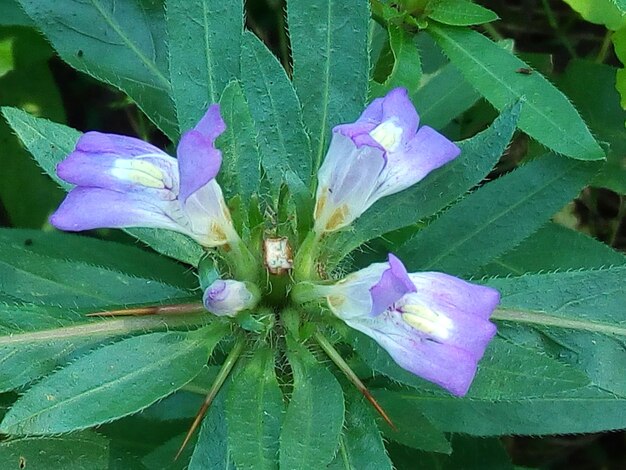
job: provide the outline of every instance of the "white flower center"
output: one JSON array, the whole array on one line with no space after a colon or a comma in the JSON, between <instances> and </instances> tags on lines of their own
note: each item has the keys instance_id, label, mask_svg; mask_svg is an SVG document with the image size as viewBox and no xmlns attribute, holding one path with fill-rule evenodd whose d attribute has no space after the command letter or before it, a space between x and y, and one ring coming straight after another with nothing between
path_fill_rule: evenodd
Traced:
<instances>
[{"instance_id":1,"label":"white flower center","mask_svg":"<svg viewBox=\"0 0 626 470\"><path fill-rule=\"evenodd\" d=\"M111 171L112 176L121 180L129 181L150 188L164 189L166 186L164 180L164 174L162 170L148 161L140 159L116 159L113 168Z\"/></svg>"},{"instance_id":2,"label":"white flower center","mask_svg":"<svg viewBox=\"0 0 626 470\"><path fill-rule=\"evenodd\" d=\"M385 121L380 124L370 132L370 136L377 142L387 151L394 151L401 143L403 129L395 123L393 119Z\"/></svg>"},{"instance_id":3,"label":"white flower center","mask_svg":"<svg viewBox=\"0 0 626 470\"><path fill-rule=\"evenodd\" d=\"M401 307L402 313L402 318L408 325L425 333L444 339L448 338L453 327L453 322L446 316L439 314L428 308L422 305L410 304L406 304Z\"/></svg>"}]
</instances>

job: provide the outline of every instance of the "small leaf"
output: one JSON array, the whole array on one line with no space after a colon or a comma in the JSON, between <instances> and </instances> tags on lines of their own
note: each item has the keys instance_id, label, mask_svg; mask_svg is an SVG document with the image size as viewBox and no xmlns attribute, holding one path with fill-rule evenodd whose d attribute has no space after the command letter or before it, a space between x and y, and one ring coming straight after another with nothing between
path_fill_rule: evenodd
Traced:
<instances>
[{"instance_id":1,"label":"small leaf","mask_svg":"<svg viewBox=\"0 0 626 470\"><path fill-rule=\"evenodd\" d=\"M403 29L389 24L389 42L394 58L394 64L390 74L385 81L383 85L376 86L373 91L372 95L377 96L381 96L385 94L390 90L397 87L405 87L411 94L419 87L422 74L420 55L419 49L417 47L414 36L410 34Z\"/></svg>"},{"instance_id":2,"label":"small leaf","mask_svg":"<svg viewBox=\"0 0 626 470\"><path fill-rule=\"evenodd\" d=\"M253 194L258 194L261 177L260 173L261 157L256 132L250 111L239 82L230 82L225 90L220 100L222 116L226 124L226 131L218 140L218 147L222 149L223 155L223 160L218 179L228 199L238 194L246 206Z\"/></svg>"},{"instance_id":3,"label":"small leaf","mask_svg":"<svg viewBox=\"0 0 626 470\"><path fill-rule=\"evenodd\" d=\"M77 430L101 424L136 412L175 391L191 380L200 372L213 348L225 333L223 324L215 324L192 333L154 333L130 338L96 350L39 382L25 393L8 412L0 425L1 432L12 435L39 434L55 434Z\"/></svg>"},{"instance_id":4,"label":"small leaf","mask_svg":"<svg viewBox=\"0 0 626 470\"><path fill-rule=\"evenodd\" d=\"M599 163L582 162L548 154L517 169L480 188L453 206L396 251L410 271L425 270L436 270L457 275L472 274L479 268L513 247L534 232L565 204L573 199L598 170Z\"/></svg>"},{"instance_id":5,"label":"small leaf","mask_svg":"<svg viewBox=\"0 0 626 470\"><path fill-rule=\"evenodd\" d=\"M275 373L275 361L274 352L270 349L264 348L258 350L241 371L234 378L230 387L226 403L226 416L229 448L238 468L245 469L271 469L278 468L278 458L281 417L284 407L282 394Z\"/></svg>"},{"instance_id":6,"label":"small leaf","mask_svg":"<svg viewBox=\"0 0 626 470\"><path fill-rule=\"evenodd\" d=\"M195 0L177 1L168 0L166 6L167 27L169 42L169 67L171 75L172 91L181 131L193 128L203 115L210 104L218 102L221 94L228 82L239 77L239 63L244 14L242 0L230 0L226 2L218 0Z\"/></svg>"},{"instance_id":7,"label":"small leaf","mask_svg":"<svg viewBox=\"0 0 626 470\"><path fill-rule=\"evenodd\" d=\"M468 0L438 0L429 3L427 16L432 19L444 24L456 26L468 26L482 24L494 21L499 19L498 15L492 11L479 5L475 4Z\"/></svg>"},{"instance_id":8,"label":"small leaf","mask_svg":"<svg viewBox=\"0 0 626 470\"><path fill-rule=\"evenodd\" d=\"M339 0L290 0L287 4L288 21L293 57L293 80L302 108L302 117L310 137L313 156L312 172L316 173L325 155L331 128L336 125L354 121L362 111L365 105L369 74L369 60L367 42L368 23L370 18L369 2L346 2ZM308 186L308 179L302 179Z\"/></svg>"},{"instance_id":9,"label":"small leaf","mask_svg":"<svg viewBox=\"0 0 626 470\"><path fill-rule=\"evenodd\" d=\"M566 97L551 84L540 73L522 74L518 70L527 69L528 65L506 50L479 33L468 29L444 26L430 23L428 31L469 82L492 104L500 110L511 102L521 99L525 101L520 117L519 127L542 144L555 151L576 159L585 160L600 160L604 158L604 153L573 106L569 102Z\"/></svg>"},{"instance_id":10,"label":"small leaf","mask_svg":"<svg viewBox=\"0 0 626 470\"><path fill-rule=\"evenodd\" d=\"M336 452L344 420L344 401L341 387L331 372L324 366L318 363L311 353L302 346L293 344L288 354L289 362L293 370L294 384L293 392L288 406L280 436L280 468L297 469L321 468L331 461Z\"/></svg>"},{"instance_id":11,"label":"small leaf","mask_svg":"<svg viewBox=\"0 0 626 470\"><path fill-rule=\"evenodd\" d=\"M291 169L307 186L311 177L311 161L309 141L303 125L299 102L292 85L283 68L276 58L254 34L247 32L243 35L242 58L242 77L244 90L258 134L263 166L276 194L286 172Z\"/></svg>"}]
</instances>

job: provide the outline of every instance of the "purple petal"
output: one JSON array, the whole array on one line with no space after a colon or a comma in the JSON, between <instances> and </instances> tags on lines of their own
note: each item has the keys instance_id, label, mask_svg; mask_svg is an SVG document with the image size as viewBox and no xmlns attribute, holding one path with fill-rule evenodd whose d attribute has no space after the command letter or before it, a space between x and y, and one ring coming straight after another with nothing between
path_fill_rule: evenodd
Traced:
<instances>
[{"instance_id":1,"label":"purple petal","mask_svg":"<svg viewBox=\"0 0 626 470\"><path fill-rule=\"evenodd\" d=\"M477 359L464 350L445 344L435 342L425 337L406 324L398 313L394 311L387 311L375 318L348 320L347 324L369 336L388 352L397 364L416 375L443 387L455 395L462 396L466 394L476 373L477 367Z\"/></svg>"},{"instance_id":2,"label":"purple petal","mask_svg":"<svg viewBox=\"0 0 626 470\"><path fill-rule=\"evenodd\" d=\"M215 148L215 140L225 129L225 125L219 113L219 105L212 105L198 124L195 129L186 132L182 137L177 149L178 160L180 175L180 199L183 203L194 193L215 177L219 171L222 160L221 152Z\"/></svg>"},{"instance_id":3,"label":"purple petal","mask_svg":"<svg viewBox=\"0 0 626 470\"><path fill-rule=\"evenodd\" d=\"M381 121L393 120L403 128L403 138L407 140L412 138L415 134L418 128L419 122L419 117L415 108L408 96L408 91L404 88L395 88L388 93L384 98L382 106L383 111Z\"/></svg>"},{"instance_id":4,"label":"purple petal","mask_svg":"<svg viewBox=\"0 0 626 470\"><path fill-rule=\"evenodd\" d=\"M50 218L50 223L58 229L66 231L79 231L100 228L144 227L165 228L181 231L179 225L169 218L159 206L154 204L158 199L152 200L129 193L122 193L106 189L78 187L70 191L61 205ZM176 202L163 201L163 204L172 204Z\"/></svg>"},{"instance_id":5,"label":"purple petal","mask_svg":"<svg viewBox=\"0 0 626 470\"><path fill-rule=\"evenodd\" d=\"M197 124L194 129L204 135L209 141L214 141L226 130L226 125L221 116L219 104L214 104L209 107L207 111Z\"/></svg>"},{"instance_id":6,"label":"purple petal","mask_svg":"<svg viewBox=\"0 0 626 470\"><path fill-rule=\"evenodd\" d=\"M498 291L492 288L467 282L451 275L435 272L422 272L420 273L410 273L410 278L417 289L416 293L424 304L434 311L441 311L449 313L460 313L474 316L487 320L500 302L500 295Z\"/></svg>"},{"instance_id":7,"label":"purple petal","mask_svg":"<svg viewBox=\"0 0 626 470\"><path fill-rule=\"evenodd\" d=\"M130 178L124 178L124 171L119 163L141 161L156 167L157 177L150 180L154 183L150 189L157 189L160 183L162 189L176 191L178 183L176 160L152 145L135 138L111 134L106 134L95 132L88 132L82 136L77 143L76 149L57 165L57 173L61 179L75 185L105 188L121 191L145 190L145 187ZM149 174L143 175L151 178Z\"/></svg>"},{"instance_id":8,"label":"purple petal","mask_svg":"<svg viewBox=\"0 0 626 470\"><path fill-rule=\"evenodd\" d=\"M359 148L365 146L373 147L379 149L384 152L384 148L374 139L371 137L370 132L378 125L375 123L363 121L358 121L352 124L344 124L333 127L333 133L340 134L351 139L356 147Z\"/></svg>"},{"instance_id":9,"label":"purple petal","mask_svg":"<svg viewBox=\"0 0 626 470\"><path fill-rule=\"evenodd\" d=\"M389 269L384 271L378 283L370 288L370 293L372 300L372 308L370 312L370 316L375 316L380 314L386 310L408 293L415 292L416 288L411 281L405 267L399 259L392 254L389 254Z\"/></svg>"}]
</instances>

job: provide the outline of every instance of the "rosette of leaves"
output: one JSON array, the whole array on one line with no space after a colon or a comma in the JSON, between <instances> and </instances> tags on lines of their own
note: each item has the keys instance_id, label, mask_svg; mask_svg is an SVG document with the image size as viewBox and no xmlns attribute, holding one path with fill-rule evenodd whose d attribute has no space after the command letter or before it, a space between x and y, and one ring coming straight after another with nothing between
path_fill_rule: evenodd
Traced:
<instances>
[{"instance_id":1,"label":"rosette of leaves","mask_svg":"<svg viewBox=\"0 0 626 470\"><path fill-rule=\"evenodd\" d=\"M217 143L225 157L220 181L236 227L260 260L264 239L286 238L296 254L312 225L314 177L327 148L331 126L357 118L368 100L396 86L407 87L424 121L442 130L483 96L500 114L485 130L458 142L462 155L412 188L379 201L352 226L323 238L318 263L323 277L353 271L394 250L411 270L440 270L497 288L503 298L492 318L498 323L498 337L491 343L467 397L458 399L400 369L376 343L347 329L320 306L303 308L290 302L291 273L263 271L263 299L260 306L233 321L213 316L198 307L200 281L231 269L219 258L207 268L204 249L187 237L162 230L134 229L127 231L153 251L82 236L15 229L0 230L0 411L0 462L3 468L324 468L410 468L420 461L456 468L488 456L498 468L513 468L495 436L594 432L626 428L624 256L588 237L551 223L549 219L591 181L602 165L603 152L568 99L544 78L509 51L468 26L494 20L494 14L467 1L414 2L410 9L369 1L288 0L286 12L291 53L280 62L258 37L244 28L243 2L114 0L19 0L20 6L67 64L125 92L173 143L199 119L210 103L220 102L227 130ZM10 107L2 114L44 171L59 183L53 168L73 149L80 132ZM488 178L518 128L546 148L546 153L506 173ZM379 417L328 354L337 351L358 380L365 384L392 422L393 428ZM196 436L174 464L173 459L207 393L212 401ZM84 315L127 309L157 314L106 318Z\"/></svg>"}]
</instances>

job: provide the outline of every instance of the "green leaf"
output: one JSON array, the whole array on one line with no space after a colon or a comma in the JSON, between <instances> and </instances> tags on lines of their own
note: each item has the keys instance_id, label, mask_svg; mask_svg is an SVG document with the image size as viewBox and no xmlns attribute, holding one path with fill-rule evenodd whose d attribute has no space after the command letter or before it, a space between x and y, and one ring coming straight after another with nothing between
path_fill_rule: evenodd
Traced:
<instances>
[{"instance_id":1,"label":"green leaf","mask_svg":"<svg viewBox=\"0 0 626 470\"><path fill-rule=\"evenodd\" d=\"M389 25L389 44L394 57L394 64L390 74L382 85L375 86L372 95L377 96L382 96L392 89L398 87L405 87L411 94L419 87L422 74L420 54L419 50L416 45L414 36L398 26Z\"/></svg>"},{"instance_id":2,"label":"green leaf","mask_svg":"<svg viewBox=\"0 0 626 470\"><path fill-rule=\"evenodd\" d=\"M468 0L438 0L429 3L427 16L432 19L444 24L456 26L466 26L482 24L494 21L499 19L498 15L492 11L479 5L477 5Z\"/></svg>"},{"instance_id":3,"label":"green leaf","mask_svg":"<svg viewBox=\"0 0 626 470\"><path fill-rule=\"evenodd\" d=\"M26 14L17 0L4 0L2 7L2 14L0 17L0 25L16 25L33 27L34 25L31 19Z\"/></svg>"},{"instance_id":4,"label":"green leaf","mask_svg":"<svg viewBox=\"0 0 626 470\"><path fill-rule=\"evenodd\" d=\"M25 302L54 305L60 305L71 308L93 309L130 304L157 303L167 300L170 304L177 299L189 299L190 292L154 280L135 277L130 275L81 262L56 259L34 253L16 245L0 245L0 293L5 293L15 299Z\"/></svg>"},{"instance_id":5,"label":"green leaf","mask_svg":"<svg viewBox=\"0 0 626 470\"><path fill-rule=\"evenodd\" d=\"M518 69L528 69L528 65L503 48L477 32L466 29L430 24L428 31L469 82L492 104L499 110L512 102L523 98L525 102L520 116L519 127L542 144L555 151L576 159L585 160L600 160L604 158L604 152L596 142L578 113L565 96L537 72L529 74L518 73Z\"/></svg>"},{"instance_id":6,"label":"green leaf","mask_svg":"<svg viewBox=\"0 0 626 470\"><path fill-rule=\"evenodd\" d=\"M531 272L601 268L607 266L626 264L626 257L608 246L584 234L553 223L549 223L523 242L519 246L503 255L481 269L478 276L483 275L497 276L520 275Z\"/></svg>"},{"instance_id":7,"label":"green leaf","mask_svg":"<svg viewBox=\"0 0 626 470\"><path fill-rule=\"evenodd\" d=\"M76 69L112 85L128 94L158 127L173 140L178 134L174 105L170 96L171 90L168 74L164 11L161 3L147 0L129 0L122 2L111 0L90 0L82 3L71 0L19 0L20 4L52 44L63 60Z\"/></svg>"},{"instance_id":8,"label":"green leaf","mask_svg":"<svg viewBox=\"0 0 626 470\"><path fill-rule=\"evenodd\" d=\"M226 88L220 100L221 113L226 125L226 130L218 140L218 146L223 150L223 160L218 179L228 199L238 194L246 206L253 194L258 194L261 176L260 174L261 156L257 141L256 132L250 111L239 82L231 82Z\"/></svg>"},{"instance_id":9,"label":"green leaf","mask_svg":"<svg viewBox=\"0 0 626 470\"><path fill-rule=\"evenodd\" d=\"M8 412L0 425L1 432L14 435L37 434L56 434L90 427L137 412L178 389L194 378L201 370L212 350L226 332L223 324L215 324L191 333L154 333L130 338L96 350L39 382L25 393Z\"/></svg>"},{"instance_id":10,"label":"green leaf","mask_svg":"<svg viewBox=\"0 0 626 470\"><path fill-rule=\"evenodd\" d=\"M375 420L371 406L367 403L362 395L352 388L351 391L346 393L346 405L345 428L339 442L339 451L328 467L329 470L358 470L368 468L380 470L392 470L392 464L386 453L385 447Z\"/></svg>"},{"instance_id":11,"label":"green leaf","mask_svg":"<svg viewBox=\"0 0 626 470\"><path fill-rule=\"evenodd\" d=\"M626 328L623 321L623 306L626 302L626 293L623 288L623 281L626 274L626 265L598 270L529 275L513 278L488 280L488 284L498 289L502 296L500 308L492 317L503 322L499 332L514 342L540 350L585 372L595 385L626 398L626 383L623 379L623 371L626 366L626 350L625 346Z\"/></svg>"},{"instance_id":12,"label":"green leaf","mask_svg":"<svg viewBox=\"0 0 626 470\"><path fill-rule=\"evenodd\" d=\"M622 2L621 9L617 3L622 0L564 0L571 8L577 12L587 21L605 26L609 29L616 30L626 26L626 13Z\"/></svg>"},{"instance_id":13,"label":"green leaf","mask_svg":"<svg viewBox=\"0 0 626 470\"><path fill-rule=\"evenodd\" d=\"M178 116L178 122L182 131L193 128L203 115L210 104L218 102L222 92L228 83L239 76L239 66L241 42L241 36L243 32L243 5L241 0L232 0L225 2L217 0L199 0L177 1L168 0L166 10L172 92Z\"/></svg>"},{"instance_id":14,"label":"green leaf","mask_svg":"<svg viewBox=\"0 0 626 470\"><path fill-rule=\"evenodd\" d=\"M410 225L439 211L480 182L492 169L504 151L515 129L521 105L518 103L511 108L504 111L488 129L470 139L458 143L462 151L460 156L446 165L434 171L422 181L410 188L397 194L387 197L373 205L362 217L357 220L352 229L339 234L336 240L330 246L329 252L339 260L366 241L390 231Z\"/></svg>"},{"instance_id":15,"label":"green leaf","mask_svg":"<svg viewBox=\"0 0 626 470\"><path fill-rule=\"evenodd\" d=\"M508 400L546 395L579 388L589 384L589 379L585 374L569 366L531 350L511 343L499 338L493 339L479 364L478 372L467 396L471 398ZM437 386L429 383L398 366L385 351L372 340L364 335L354 333L350 339L353 346L359 355L371 369L405 385L431 393L448 396L448 393Z\"/></svg>"},{"instance_id":16,"label":"green leaf","mask_svg":"<svg viewBox=\"0 0 626 470\"><path fill-rule=\"evenodd\" d=\"M599 140L607 142L610 146L607 156L607 161L596 178L592 181L592 185L607 188L621 194L626 194L626 141L624 137L624 123L626 119L626 112L620 106L620 97L614 85L617 70L612 66L581 60L574 60L569 62L564 74L557 84L570 98L580 111L594 134Z\"/></svg>"},{"instance_id":17,"label":"green leaf","mask_svg":"<svg viewBox=\"0 0 626 470\"><path fill-rule=\"evenodd\" d=\"M4 441L0 443L0 468L7 469L86 470L108 470L110 457L109 442L106 438L90 432L84 432L69 435L43 438L26 438Z\"/></svg>"},{"instance_id":18,"label":"green leaf","mask_svg":"<svg viewBox=\"0 0 626 470\"><path fill-rule=\"evenodd\" d=\"M622 64L626 66L626 27L620 30L615 32L612 37L615 53ZM615 86L620 95L621 99L620 103L622 108L626 110L626 68L623 67L616 72L616 84Z\"/></svg>"},{"instance_id":19,"label":"green leaf","mask_svg":"<svg viewBox=\"0 0 626 470\"><path fill-rule=\"evenodd\" d=\"M398 430L394 430L385 424L381 424L381 428L386 437L400 443L413 448L427 451L448 454L451 452L450 444L443 433L436 428L421 412L414 408L403 407L398 401L391 400L387 400L384 394L376 394L376 398L381 406L389 416Z\"/></svg>"},{"instance_id":20,"label":"green leaf","mask_svg":"<svg viewBox=\"0 0 626 470\"><path fill-rule=\"evenodd\" d=\"M372 391L384 407L392 403L407 413L423 413L441 431L467 434L477 436L517 435L535 435L587 433L621 429L626 427L626 399L620 399L609 393L590 387L576 392L569 392L556 396L496 402L482 400L435 396L414 391L403 391L395 392L384 390Z\"/></svg>"},{"instance_id":21,"label":"green leaf","mask_svg":"<svg viewBox=\"0 0 626 470\"><path fill-rule=\"evenodd\" d=\"M76 142L81 134L75 129L40 118L36 118L25 112L14 108L3 107L1 111L13 129L44 171L66 191L73 187L56 176L56 165L66 157L74 149ZM163 230L138 228L125 230L161 253L192 265L197 265L204 252L198 244L187 236L174 232Z\"/></svg>"},{"instance_id":22,"label":"green leaf","mask_svg":"<svg viewBox=\"0 0 626 470\"><path fill-rule=\"evenodd\" d=\"M281 418L284 408L283 398L275 373L275 352L268 348L259 349L234 379L229 391L226 403L226 418L228 430L228 446L239 469L271 469L278 468L279 441Z\"/></svg>"},{"instance_id":23,"label":"green leaf","mask_svg":"<svg viewBox=\"0 0 626 470\"><path fill-rule=\"evenodd\" d=\"M309 141L303 125L299 102L292 85L283 68L276 58L253 33L246 32L243 37L241 71L245 95L249 104L251 113L255 121L258 134L263 166L276 194L286 172L291 169L305 184L309 183L311 176L311 164Z\"/></svg>"},{"instance_id":24,"label":"green leaf","mask_svg":"<svg viewBox=\"0 0 626 470\"><path fill-rule=\"evenodd\" d=\"M9 245L33 254L48 257L60 261L76 261L87 264L100 266L112 271L119 271L132 276L160 281L185 290L191 290L197 287L197 278L184 266L171 260L136 247L63 232L45 232L37 230L15 229L0 229L0 245Z\"/></svg>"},{"instance_id":25,"label":"green leaf","mask_svg":"<svg viewBox=\"0 0 626 470\"><path fill-rule=\"evenodd\" d=\"M312 173L316 173L325 155L331 128L339 124L355 121L365 106L370 66L367 43L368 22L370 18L369 2L344 2L340 0L290 0L287 5L289 31L293 56L293 80L302 108L302 117L310 138L313 156ZM308 178L301 178L308 185ZM296 168L291 168L300 175Z\"/></svg>"},{"instance_id":26,"label":"green leaf","mask_svg":"<svg viewBox=\"0 0 626 470\"><path fill-rule=\"evenodd\" d=\"M206 416L203 421L198 434L198 439L189 466L189 470L204 470L208 469L223 470L235 470L236 468L229 451L227 443L227 426L225 416L225 405L227 389L223 388L217 395L210 407Z\"/></svg>"},{"instance_id":27,"label":"green leaf","mask_svg":"<svg viewBox=\"0 0 626 470\"><path fill-rule=\"evenodd\" d=\"M419 112L421 123L440 129L444 127L454 119L473 106L478 100L480 96L472 86L467 83L458 69L450 63L442 67L417 90L410 95Z\"/></svg>"},{"instance_id":28,"label":"green leaf","mask_svg":"<svg viewBox=\"0 0 626 470\"><path fill-rule=\"evenodd\" d=\"M331 372L318 362L310 352L301 346L294 344L288 352L288 357L293 373L293 392L287 410L280 436L280 468L299 469L321 468L329 463L335 455L344 420L344 401L341 387Z\"/></svg>"},{"instance_id":29,"label":"green leaf","mask_svg":"<svg viewBox=\"0 0 626 470\"><path fill-rule=\"evenodd\" d=\"M519 168L482 187L453 206L428 226L399 248L397 252L409 271L424 270L437 270L457 275L472 274L479 268L515 246L542 226L557 211L576 196L598 169L598 164L567 159L548 154Z\"/></svg>"}]
</instances>

